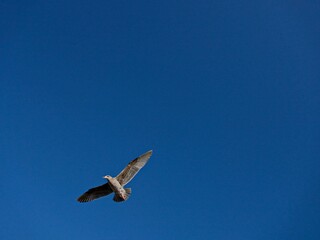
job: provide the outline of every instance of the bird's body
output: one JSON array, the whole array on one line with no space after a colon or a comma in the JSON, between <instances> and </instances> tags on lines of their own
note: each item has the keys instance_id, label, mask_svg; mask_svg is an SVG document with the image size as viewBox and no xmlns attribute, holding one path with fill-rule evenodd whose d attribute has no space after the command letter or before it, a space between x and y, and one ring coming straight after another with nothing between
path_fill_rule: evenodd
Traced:
<instances>
[{"instance_id":1,"label":"bird's body","mask_svg":"<svg viewBox=\"0 0 320 240\"><path fill-rule=\"evenodd\" d=\"M114 199L114 201L118 202L127 200L129 197L131 193L131 189L129 188L123 188L123 187L116 178L112 178L111 176L105 176L106 179L108 179L108 183L110 187L115 194Z\"/></svg>"},{"instance_id":2,"label":"bird's body","mask_svg":"<svg viewBox=\"0 0 320 240\"><path fill-rule=\"evenodd\" d=\"M124 188L125 185L130 182L139 171L148 161L152 154L152 149L144 154L138 157L132 161L114 178L108 175L103 177L108 180L108 182L100 186L90 189L79 197L77 200L80 202L86 202L91 201L104 196L108 195L113 192L115 193L113 200L117 202L121 202L127 200L131 193L131 188Z\"/></svg>"},{"instance_id":3,"label":"bird's body","mask_svg":"<svg viewBox=\"0 0 320 240\"><path fill-rule=\"evenodd\" d=\"M108 176L109 184L112 190L116 193L121 194L123 191L124 193L124 189L121 185L116 178L113 178Z\"/></svg>"}]
</instances>

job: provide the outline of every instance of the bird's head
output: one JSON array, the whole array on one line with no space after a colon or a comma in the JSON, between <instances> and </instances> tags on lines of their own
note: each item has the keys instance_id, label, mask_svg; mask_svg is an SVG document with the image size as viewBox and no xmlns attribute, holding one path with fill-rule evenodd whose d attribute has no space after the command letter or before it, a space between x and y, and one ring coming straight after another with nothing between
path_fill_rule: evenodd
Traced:
<instances>
[{"instance_id":1,"label":"bird's head","mask_svg":"<svg viewBox=\"0 0 320 240\"><path fill-rule=\"evenodd\" d=\"M108 175L107 175L102 178L104 178L109 180L113 178L112 177Z\"/></svg>"}]
</instances>

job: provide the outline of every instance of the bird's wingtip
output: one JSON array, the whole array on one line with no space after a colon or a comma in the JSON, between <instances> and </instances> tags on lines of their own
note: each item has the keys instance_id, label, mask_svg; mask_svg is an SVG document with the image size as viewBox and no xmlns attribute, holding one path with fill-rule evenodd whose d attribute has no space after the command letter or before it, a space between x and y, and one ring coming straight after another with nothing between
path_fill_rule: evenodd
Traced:
<instances>
[{"instance_id":1,"label":"bird's wingtip","mask_svg":"<svg viewBox=\"0 0 320 240\"><path fill-rule=\"evenodd\" d=\"M153 150L150 150L146 152L139 157L145 157L146 156L151 157L151 156L153 152Z\"/></svg>"}]
</instances>

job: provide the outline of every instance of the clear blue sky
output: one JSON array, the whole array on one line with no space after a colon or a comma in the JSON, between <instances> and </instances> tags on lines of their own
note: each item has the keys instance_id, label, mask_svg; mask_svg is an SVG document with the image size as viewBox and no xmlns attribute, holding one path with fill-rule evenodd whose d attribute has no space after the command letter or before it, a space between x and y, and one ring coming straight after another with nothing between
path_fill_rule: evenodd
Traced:
<instances>
[{"instance_id":1,"label":"clear blue sky","mask_svg":"<svg viewBox=\"0 0 320 240\"><path fill-rule=\"evenodd\" d=\"M320 239L320 80L320 6L319 1L164 1L30 1L0 0L0 111L1 205L0 238L5 240L108 239L208 239L221 240ZM89 188L104 183L103 174L115 175L132 159L150 149L154 150L153 156L145 167L129 185L134 190L131 198L125 203L114 203L111 196L86 204L76 203L76 198Z\"/></svg>"}]
</instances>

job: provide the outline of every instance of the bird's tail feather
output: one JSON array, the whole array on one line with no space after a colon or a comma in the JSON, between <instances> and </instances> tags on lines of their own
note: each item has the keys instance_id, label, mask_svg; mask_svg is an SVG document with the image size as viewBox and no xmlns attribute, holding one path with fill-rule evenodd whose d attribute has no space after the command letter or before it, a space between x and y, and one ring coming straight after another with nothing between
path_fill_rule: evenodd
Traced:
<instances>
[{"instance_id":1,"label":"bird's tail feather","mask_svg":"<svg viewBox=\"0 0 320 240\"><path fill-rule=\"evenodd\" d=\"M131 188L125 188L126 194L128 197L130 196L132 191L131 192Z\"/></svg>"},{"instance_id":2,"label":"bird's tail feather","mask_svg":"<svg viewBox=\"0 0 320 240\"><path fill-rule=\"evenodd\" d=\"M119 194L115 194L113 200L116 202L120 202L125 201L130 197L131 193L131 188L125 188L124 191L125 189L125 194L121 195Z\"/></svg>"}]
</instances>

